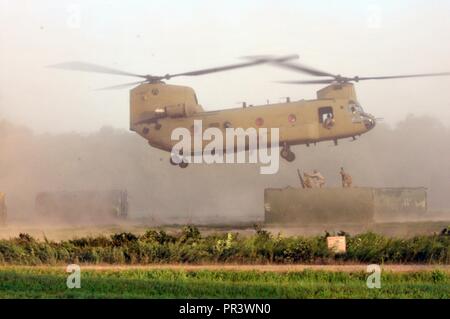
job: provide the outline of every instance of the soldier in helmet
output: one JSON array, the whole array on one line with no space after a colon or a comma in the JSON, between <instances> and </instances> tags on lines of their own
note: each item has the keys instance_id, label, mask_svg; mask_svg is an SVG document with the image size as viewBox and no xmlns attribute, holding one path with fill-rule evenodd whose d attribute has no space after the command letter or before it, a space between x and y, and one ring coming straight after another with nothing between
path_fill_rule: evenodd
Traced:
<instances>
[{"instance_id":1,"label":"soldier in helmet","mask_svg":"<svg viewBox=\"0 0 450 319\"><path fill-rule=\"evenodd\" d=\"M340 172L342 183L342 187L344 188L348 188L352 187L352 178L350 174L346 172L345 172L343 167L341 167Z\"/></svg>"},{"instance_id":2,"label":"soldier in helmet","mask_svg":"<svg viewBox=\"0 0 450 319\"><path fill-rule=\"evenodd\" d=\"M316 169L314 169L313 174L309 174L305 173L306 176L312 180L314 186L312 187L317 187L322 188L325 184L325 179L321 173Z\"/></svg>"},{"instance_id":3,"label":"soldier in helmet","mask_svg":"<svg viewBox=\"0 0 450 319\"><path fill-rule=\"evenodd\" d=\"M303 173L303 180L304 188L313 188L313 184L311 180L311 179L307 173Z\"/></svg>"},{"instance_id":4,"label":"soldier in helmet","mask_svg":"<svg viewBox=\"0 0 450 319\"><path fill-rule=\"evenodd\" d=\"M328 114L323 124L323 125L326 129L330 129L334 126L335 122L334 118L332 114Z\"/></svg>"}]
</instances>

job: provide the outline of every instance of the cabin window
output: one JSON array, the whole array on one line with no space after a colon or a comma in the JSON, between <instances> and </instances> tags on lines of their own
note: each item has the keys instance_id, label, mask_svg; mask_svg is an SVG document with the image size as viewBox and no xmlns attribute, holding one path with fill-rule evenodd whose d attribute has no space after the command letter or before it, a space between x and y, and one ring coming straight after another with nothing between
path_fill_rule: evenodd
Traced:
<instances>
[{"instance_id":1,"label":"cabin window","mask_svg":"<svg viewBox=\"0 0 450 319\"><path fill-rule=\"evenodd\" d=\"M257 118L256 118L255 122L256 126L260 127L261 126L264 124L264 119L260 117L259 117Z\"/></svg>"},{"instance_id":2,"label":"cabin window","mask_svg":"<svg viewBox=\"0 0 450 319\"><path fill-rule=\"evenodd\" d=\"M297 119L295 115L293 114L289 114L288 118L288 122L292 124L296 122Z\"/></svg>"},{"instance_id":3,"label":"cabin window","mask_svg":"<svg viewBox=\"0 0 450 319\"><path fill-rule=\"evenodd\" d=\"M334 118L333 109L334 108L330 107L326 106L328 107L323 107L319 108L318 112L319 118L319 122L323 124L328 117Z\"/></svg>"}]
</instances>

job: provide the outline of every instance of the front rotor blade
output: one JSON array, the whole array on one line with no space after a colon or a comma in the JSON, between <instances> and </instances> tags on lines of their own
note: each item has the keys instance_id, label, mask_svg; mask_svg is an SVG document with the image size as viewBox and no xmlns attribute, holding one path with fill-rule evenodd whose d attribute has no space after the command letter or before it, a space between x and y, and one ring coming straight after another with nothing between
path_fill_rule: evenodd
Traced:
<instances>
[{"instance_id":1,"label":"front rotor blade","mask_svg":"<svg viewBox=\"0 0 450 319\"><path fill-rule=\"evenodd\" d=\"M267 56L263 56L254 60L250 62L241 63L223 66L217 67L198 70L187 72L170 75L166 76L170 78L180 76L195 76L224 71L241 68L262 64L272 62L282 62L298 58L298 55L291 55L287 56L281 57L276 58Z\"/></svg>"},{"instance_id":2,"label":"front rotor blade","mask_svg":"<svg viewBox=\"0 0 450 319\"><path fill-rule=\"evenodd\" d=\"M73 61L74 62L69 62L52 65L48 66L48 67L68 70L72 70L88 72L101 73L120 75L138 77L146 78L146 76L144 75L135 74L115 69L94 64L85 62Z\"/></svg>"},{"instance_id":3,"label":"front rotor blade","mask_svg":"<svg viewBox=\"0 0 450 319\"><path fill-rule=\"evenodd\" d=\"M367 77L356 77L352 80L356 81L365 80L379 80L388 79L407 78L425 77L444 76L450 76L450 72L442 72L440 73L430 73L422 74L402 75L385 76Z\"/></svg>"},{"instance_id":4,"label":"front rotor blade","mask_svg":"<svg viewBox=\"0 0 450 319\"><path fill-rule=\"evenodd\" d=\"M323 80L308 80L290 81L279 81L276 83L289 84L330 84L336 81L333 79L325 79Z\"/></svg>"},{"instance_id":5,"label":"front rotor blade","mask_svg":"<svg viewBox=\"0 0 450 319\"><path fill-rule=\"evenodd\" d=\"M129 87L138 85L143 83L146 81L140 81L136 82L128 83L112 86L110 86L98 89L96 90L108 90L121 89Z\"/></svg>"}]
</instances>

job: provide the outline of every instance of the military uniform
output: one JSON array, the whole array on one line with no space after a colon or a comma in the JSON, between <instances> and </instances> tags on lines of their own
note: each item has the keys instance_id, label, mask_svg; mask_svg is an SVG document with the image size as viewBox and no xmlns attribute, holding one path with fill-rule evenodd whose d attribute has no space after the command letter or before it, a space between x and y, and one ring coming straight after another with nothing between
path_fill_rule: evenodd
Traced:
<instances>
[{"instance_id":1,"label":"military uniform","mask_svg":"<svg viewBox=\"0 0 450 319\"><path fill-rule=\"evenodd\" d=\"M309 174L305 173L306 176L311 180L312 188L322 188L325 184L325 179L321 173L316 170L312 173L314 174Z\"/></svg>"},{"instance_id":2,"label":"military uniform","mask_svg":"<svg viewBox=\"0 0 450 319\"><path fill-rule=\"evenodd\" d=\"M307 173L304 173L303 176L304 184L304 188L313 188L313 184L311 180L311 179Z\"/></svg>"},{"instance_id":3,"label":"military uniform","mask_svg":"<svg viewBox=\"0 0 450 319\"><path fill-rule=\"evenodd\" d=\"M341 168L340 175L341 175L342 183L342 187L344 188L348 188L352 187L352 179L351 175L345 172L343 168Z\"/></svg>"},{"instance_id":4,"label":"military uniform","mask_svg":"<svg viewBox=\"0 0 450 319\"><path fill-rule=\"evenodd\" d=\"M323 125L326 129L330 129L334 126L335 122L334 118L330 116L328 116L325 120L323 124Z\"/></svg>"}]
</instances>

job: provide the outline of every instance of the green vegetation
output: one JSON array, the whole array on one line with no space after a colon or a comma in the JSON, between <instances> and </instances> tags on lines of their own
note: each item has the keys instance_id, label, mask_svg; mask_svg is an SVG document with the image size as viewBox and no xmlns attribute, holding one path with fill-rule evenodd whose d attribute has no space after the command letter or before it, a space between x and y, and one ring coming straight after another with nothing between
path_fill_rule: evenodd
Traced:
<instances>
[{"instance_id":1,"label":"green vegetation","mask_svg":"<svg viewBox=\"0 0 450 319\"><path fill-rule=\"evenodd\" d=\"M81 289L67 289L66 282L68 274L61 269L49 268L26 268L14 266L0 269L0 298L450 298L450 274L439 271L408 273L382 273L380 289L368 289L366 285L367 274L362 272L349 273L316 271L307 270L299 272L289 272L285 273L249 271L210 271L206 270L196 271L172 270L81 270Z\"/></svg>"},{"instance_id":2,"label":"green vegetation","mask_svg":"<svg viewBox=\"0 0 450 319\"><path fill-rule=\"evenodd\" d=\"M180 233L171 235L161 230L149 230L140 236L129 233L120 233L107 237L88 237L56 242L47 240L39 241L26 234L22 234L17 238L6 240L0 240L0 264L28 265L82 263L135 264L164 263L322 263L349 262L376 263L431 263L450 264L450 236L443 234L427 236L421 236L405 239L386 237L372 233L367 233L355 236L345 235L347 239L347 253L335 255L327 249L325 236L307 237L284 237L272 234L260 228L256 228L256 233L251 236L243 237L236 233L216 234L204 236L194 227L186 225Z\"/></svg>"}]
</instances>

